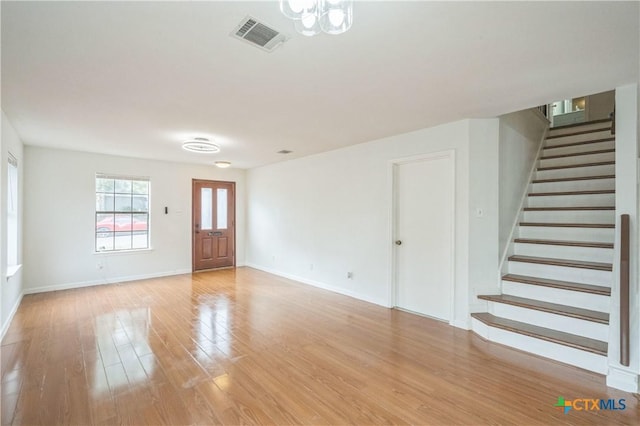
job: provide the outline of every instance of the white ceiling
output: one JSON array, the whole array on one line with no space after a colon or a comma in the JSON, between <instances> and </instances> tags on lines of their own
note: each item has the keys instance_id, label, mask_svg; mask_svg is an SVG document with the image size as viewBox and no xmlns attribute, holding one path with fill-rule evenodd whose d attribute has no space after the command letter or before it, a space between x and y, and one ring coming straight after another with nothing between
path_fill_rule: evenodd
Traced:
<instances>
[{"instance_id":1,"label":"white ceiling","mask_svg":"<svg viewBox=\"0 0 640 426\"><path fill-rule=\"evenodd\" d=\"M324 35L308 38L295 33L292 22L281 15L275 2L2 2L2 107L25 144L137 157L201 163L227 159L236 167L247 168L324 151L465 118L490 117L560 99L608 90L639 79L639 2L355 2L353 29L339 36ZM228 36L247 13L290 35L292 39L270 54ZM181 141L193 136L208 136L221 146L221 153L205 156L181 151ZM295 151L286 157L275 153L283 148Z\"/></svg>"}]
</instances>

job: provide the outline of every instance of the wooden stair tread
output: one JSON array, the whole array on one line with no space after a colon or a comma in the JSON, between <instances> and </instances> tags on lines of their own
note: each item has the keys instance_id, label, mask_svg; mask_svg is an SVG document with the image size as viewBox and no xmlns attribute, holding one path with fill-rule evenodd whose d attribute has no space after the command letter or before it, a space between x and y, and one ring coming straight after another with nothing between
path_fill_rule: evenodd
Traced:
<instances>
[{"instance_id":1,"label":"wooden stair tread","mask_svg":"<svg viewBox=\"0 0 640 426\"><path fill-rule=\"evenodd\" d=\"M611 289L607 287L573 282L549 279L512 274L507 274L502 276L502 280L539 286L580 292L600 295L605 296L610 296L611 292Z\"/></svg>"},{"instance_id":2,"label":"wooden stair tread","mask_svg":"<svg viewBox=\"0 0 640 426\"><path fill-rule=\"evenodd\" d=\"M570 207L526 207L522 210L527 211L574 211L595 210L615 210L615 206L572 206L574 207L568 206Z\"/></svg>"},{"instance_id":3,"label":"wooden stair tread","mask_svg":"<svg viewBox=\"0 0 640 426\"><path fill-rule=\"evenodd\" d=\"M550 227L556 227L579 228L591 228L614 229L616 224L609 224L587 223L558 223L536 222L520 222L519 225L522 226Z\"/></svg>"},{"instance_id":4,"label":"wooden stair tread","mask_svg":"<svg viewBox=\"0 0 640 426\"><path fill-rule=\"evenodd\" d=\"M616 190L612 189L605 190L588 190L572 191L550 192L533 192L528 194L528 196L557 196L580 195L591 195L610 194L614 194Z\"/></svg>"},{"instance_id":5,"label":"wooden stair tread","mask_svg":"<svg viewBox=\"0 0 640 426\"><path fill-rule=\"evenodd\" d=\"M564 182L575 181L592 180L611 179L615 179L615 174L610 174L608 175L597 175L593 176L573 177L562 178L542 179L535 179L530 182L534 184L539 183L547 183Z\"/></svg>"},{"instance_id":6,"label":"wooden stair tread","mask_svg":"<svg viewBox=\"0 0 640 426\"><path fill-rule=\"evenodd\" d=\"M585 141L573 142L569 143L547 146L544 147L543 150L547 150L559 148L569 147L576 146L585 145L604 142L615 141L615 137L611 137L596 139Z\"/></svg>"},{"instance_id":7,"label":"wooden stair tread","mask_svg":"<svg viewBox=\"0 0 640 426\"><path fill-rule=\"evenodd\" d=\"M610 127L600 127L588 130L585 130L568 133L557 135L555 135L547 136L546 139L555 139L563 137L573 136L599 132L606 131L610 131L612 127L608 126Z\"/></svg>"},{"instance_id":8,"label":"wooden stair tread","mask_svg":"<svg viewBox=\"0 0 640 426\"><path fill-rule=\"evenodd\" d=\"M516 238L513 242L520 243L530 244L553 245L566 246L579 247L598 248L613 249L614 247L613 243L591 242L574 241L556 240L533 239L521 238Z\"/></svg>"},{"instance_id":9,"label":"wooden stair tread","mask_svg":"<svg viewBox=\"0 0 640 426\"><path fill-rule=\"evenodd\" d=\"M566 346L586 351L607 357L607 343L600 341L559 331L536 326L495 316L488 313L472 313L471 316L489 326L517 333Z\"/></svg>"},{"instance_id":10,"label":"wooden stair tread","mask_svg":"<svg viewBox=\"0 0 640 426\"><path fill-rule=\"evenodd\" d=\"M596 124L603 123L611 123L612 119L610 118L602 118L604 119L599 119L588 121L578 123L574 123L558 126L552 127L549 129L550 131L569 128L578 127Z\"/></svg>"},{"instance_id":11,"label":"wooden stair tread","mask_svg":"<svg viewBox=\"0 0 640 426\"><path fill-rule=\"evenodd\" d=\"M587 163L568 165L557 166L543 167L538 167L538 171L554 170L570 168L592 167L596 166L615 165L615 161L606 161L602 162L597 162Z\"/></svg>"},{"instance_id":12,"label":"wooden stair tread","mask_svg":"<svg viewBox=\"0 0 640 426\"><path fill-rule=\"evenodd\" d=\"M545 160L563 158L579 156L599 154L615 153L615 149L602 149L604 150L585 151L574 153L563 154L548 156L541 156L539 160Z\"/></svg>"},{"instance_id":13,"label":"wooden stair tread","mask_svg":"<svg viewBox=\"0 0 640 426\"><path fill-rule=\"evenodd\" d=\"M561 259L540 257L519 255L513 255L508 257L508 261L540 264L586 269L606 271L612 271L612 263L595 262L581 261L569 259Z\"/></svg>"},{"instance_id":14,"label":"wooden stair tread","mask_svg":"<svg viewBox=\"0 0 640 426\"><path fill-rule=\"evenodd\" d=\"M552 303L536 300L507 295L478 295L479 299L485 300L522 307L574 318L590 321L602 324L609 324L609 314L601 312Z\"/></svg>"}]
</instances>

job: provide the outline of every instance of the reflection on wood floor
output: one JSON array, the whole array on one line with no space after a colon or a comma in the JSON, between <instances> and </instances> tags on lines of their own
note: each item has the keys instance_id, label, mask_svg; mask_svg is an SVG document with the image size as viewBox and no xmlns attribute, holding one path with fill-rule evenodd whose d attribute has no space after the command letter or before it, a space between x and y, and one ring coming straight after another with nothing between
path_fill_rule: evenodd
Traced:
<instances>
[{"instance_id":1,"label":"reflection on wood floor","mask_svg":"<svg viewBox=\"0 0 640 426\"><path fill-rule=\"evenodd\" d=\"M606 388L604 377L490 343L468 332L428 319L355 300L248 268L241 268L25 296L2 344L2 424L405 424L541 424L568 423L591 424L639 424L638 396ZM554 406L559 396L569 399L626 399L626 410L572 411L566 414Z\"/></svg>"}]
</instances>

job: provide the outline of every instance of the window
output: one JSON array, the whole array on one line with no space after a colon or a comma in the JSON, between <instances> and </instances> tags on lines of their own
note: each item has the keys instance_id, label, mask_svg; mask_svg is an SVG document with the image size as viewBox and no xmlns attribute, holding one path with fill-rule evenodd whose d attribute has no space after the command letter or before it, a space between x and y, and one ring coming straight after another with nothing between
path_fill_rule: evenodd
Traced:
<instances>
[{"instance_id":1,"label":"window","mask_svg":"<svg viewBox=\"0 0 640 426\"><path fill-rule=\"evenodd\" d=\"M95 246L97 252L145 249L149 248L149 205L150 183L148 178L138 177L117 176L101 174L96 174L96 183Z\"/></svg>"},{"instance_id":2,"label":"window","mask_svg":"<svg viewBox=\"0 0 640 426\"><path fill-rule=\"evenodd\" d=\"M18 265L18 164L16 158L9 152L8 159L7 194L7 265L9 267Z\"/></svg>"}]
</instances>

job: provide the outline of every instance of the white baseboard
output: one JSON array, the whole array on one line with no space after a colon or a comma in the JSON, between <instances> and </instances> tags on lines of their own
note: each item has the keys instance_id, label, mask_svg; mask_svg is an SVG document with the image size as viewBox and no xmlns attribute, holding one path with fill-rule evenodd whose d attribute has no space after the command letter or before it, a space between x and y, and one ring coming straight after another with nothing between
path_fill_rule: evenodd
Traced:
<instances>
[{"instance_id":1,"label":"white baseboard","mask_svg":"<svg viewBox=\"0 0 640 426\"><path fill-rule=\"evenodd\" d=\"M606 382L607 386L617 389L629 392L636 393L640 393L639 378L638 374L627 370L623 370L614 366L609 366L609 371L607 375Z\"/></svg>"},{"instance_id":2,"label":"white baseboard","mask_svg":"<svg viewBox=\"0 0 640 426\"><path fill-rule=\"evenodd\" d=\"M450 322L450 326L451 325L458 328L466 330L470 330L471 328L470 318L466 320L455 320L455 319Z\"/></svg>"},{"instance_id":3,"label":"white baseboard","mask_svg":"<svg viewBox=\"0 0 640 426\"><path fill-rule=\"evenodd\" d=\"M245 266L279 276L305 284L347 296L370 303L389 308L389 304L387 300L380 300L342 288L321 282L297 276L262 266L246 262Z\"/></svg>"},{"instance_id":4,"label":"white baseboard","mask_svg":"<svg viewBox=\"0 0 640 426\"><path fill-rule=\"evenodd\" d=\"M125 282L163 277L175 275L187 274L192 272L191 268L186 269L181 269L157 273L108 278L103 279L62 284L47 286L43 286L25 289L23 294L32 294L46 292L63 290L79 288L92 286L113 284Z\"/></svg>"},{"instance_id":5,"label":"white baseboard","mask_svg":"<svg viewBox=\"0 0 640 426\"><path fill-rule=\"evenodd\" d=\"M21 303L23 297L25 293L21 292L16 302L12 308L4 324L2 324L2 328L0 331L0 342L4 337L5 335L8 330L13 318L15 315Z\"/></svg>"}]
</instances>

